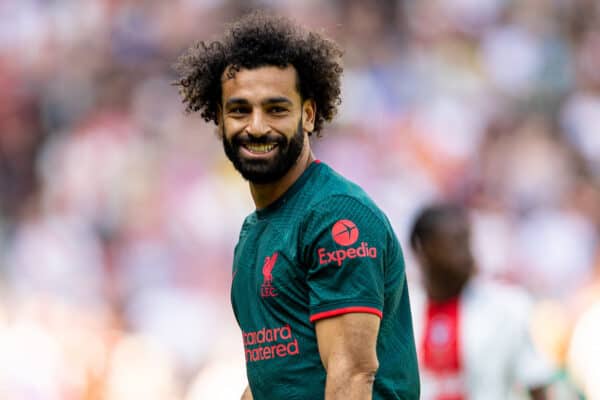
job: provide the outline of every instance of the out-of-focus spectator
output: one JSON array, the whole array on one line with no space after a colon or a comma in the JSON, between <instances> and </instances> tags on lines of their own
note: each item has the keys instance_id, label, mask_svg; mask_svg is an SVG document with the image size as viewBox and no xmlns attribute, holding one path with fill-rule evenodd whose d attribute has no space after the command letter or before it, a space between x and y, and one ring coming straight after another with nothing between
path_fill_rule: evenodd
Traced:
<instances>
[{"instance_id":1,"label":"out-of-focus spectator","mask_svg":"<svg viewBox=\"0 0 600 400\"><path fill-rule=\"evenodd\" d=\"M540 355L533 342L530 331L531 303L524 292L512 287L476 277L476 263L470 251L470 222L466 210L448 203L425 208L417 217L411 236L411 243L416 253L422 275L423 293L415 286L413 292L413 315L420 362L423 399L506 399L511 397L515 388L526 389L534 399L546 399L546 388L551 382L553 374L552 366Z\"/></svg>"}]
</instances>

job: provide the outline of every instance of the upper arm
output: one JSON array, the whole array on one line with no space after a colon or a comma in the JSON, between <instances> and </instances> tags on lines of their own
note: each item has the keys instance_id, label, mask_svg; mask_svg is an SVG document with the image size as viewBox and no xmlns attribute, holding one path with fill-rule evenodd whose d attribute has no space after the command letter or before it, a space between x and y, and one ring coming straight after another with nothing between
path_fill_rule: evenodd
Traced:
<instances>
[{"instance_id":1,"label":"upper arm","mask_svg":"<svg viewBox=\"0 0 600 400\"><path fill-rule=\"evenodd\" d=\"M314 322L320 356L326 370L331 373L331 364L345 373L370 373L376 371L378 365L376 348L380 322L383 315L386 282L392 285L402 285L404 277L403 263L390 265L389 260L400 258L399 246L387 221L375 208L348 196L334 196L314 208L304 230L303 247L305 256L303 261L307 268L306 282L308 287L310 321Z\"/></svg>"},{"instance_id":2,"label":"upper arm","mask_svg":"<svg viewBox=\"0 0 600 400\"><path fill-rule=\"evenodd\" d=\"M301 240L303 257L301 263L306 266L306 282L308 286L309 309L311 322L348 313L369 313L381 317L383 313L386 283L394 286L401 285L404 276L403 263L394 264L392 270L389 260L399 258L399 246L388 223L369 207L352 198L339 196L331 198L325 203L316 207L310 214Z\"/></svg>"},{"instance_id":3,"label":"upper arm","mask_svg":"<svg viewBox=\"0 0 600 400\"><path fill-rule=\"evenodd\" d=\"M316 321L315 328L320 356L325 369L329 372L333 366L349 371L369 373L375 373L378 366L376 350L380 319L377 315L369 313L348 313Z\"/></svg>"}]
</instances>

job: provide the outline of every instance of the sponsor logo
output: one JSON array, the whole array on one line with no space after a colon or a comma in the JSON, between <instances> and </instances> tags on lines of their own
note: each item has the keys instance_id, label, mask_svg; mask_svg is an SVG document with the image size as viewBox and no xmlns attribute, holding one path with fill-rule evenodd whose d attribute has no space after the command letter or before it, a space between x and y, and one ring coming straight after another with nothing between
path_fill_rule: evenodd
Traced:
<instances>
[{"instance_id":1,"label":"sponsor logo","mask_svg":"<svg viewBox=\"0 0 600 400\"><path fill-rule=\"evenodd\" d=\"M272 285L273 278L272 275L272 271L274 267L278 257L278 253L276 252L271 256L267 256L265 259L262 270L263 278L263 283L261 286L261 297L265 298L268 297L276 297L277 293Z\"/></svg>"},{"instance_id":2,"label":"sponsor logo","mask_svg":"<svg viewBox=\"0 0 600 400\"><path fill-rule=\"evenodd\" d=\"M355 223L349 220L343 219L335 223L332 229L332 237L336 243L342 246L349 246L355 243L358 239L359 235L359 231Z\"/></svg>"},{"instance_id":3,"label":"sponsor logo","mask_svg":"<svg viewBox=\"0 0 600 400\"><path fill-rule=\"evenodd\" d=\"M345 259L362 258L377 258L377 248L369 246L368 242L362 242L358 247L353 247L331 251L324 248L318 248L319 265L331 263L335 263L340 267ZM359 230L355 223L346 219L341 219L334 224L331 231L332 238L336 244L346 247L355 244L359 238Z\"/></svg>"},{"instance_id":4,"label":"sponsor logo","mask_svg":"<svg viewBox=\"0 0 600 400\"><path fill-rule=\"evenodd\" d=\"M298 340L293 337L290 325L273 328L263 328L257 331L249 332L242 332L245 351L246 362L253 362L271 359L291 356L299 354Z\"/></svg>"},{"instance_id":5,"label":"sponsor logo","mask_svg":"<svg viewBox=\"0 0 600 400\"><path fill-rule=\"evenodd\" d=\"M367 258L365 257L373 258L377 258L377 249L374 247L369 247L368 243L362 242L360 246L356 248L342 249L330 252L326 251L323 247L318 250L319 262L320 265L334 262L341 266L345 259L362 258Z\"/></svg>"}]
</instances>

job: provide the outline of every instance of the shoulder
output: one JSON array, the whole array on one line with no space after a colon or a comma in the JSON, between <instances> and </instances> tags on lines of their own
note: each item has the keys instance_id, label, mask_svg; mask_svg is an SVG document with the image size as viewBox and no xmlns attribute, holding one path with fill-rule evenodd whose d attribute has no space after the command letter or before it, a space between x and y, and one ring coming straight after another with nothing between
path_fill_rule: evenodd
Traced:
<instances>
[{"instance_id":1,"label":"shoulder","mask_svg":"<svg viewBox=\"0 0 600 400\"><path fill-rule=\"evenodd\" d=\"M469 283L465 290L466 296L474 296L479 298L484 297L495 301L508 302L512 304L523 305L531 301L531 299L527 291L519 286L512 284L490 279L479 277L474 277Z\"/></svg>"},{"instance_id":2,"label":"shoulder","mask_svg":"<svg viewBox=\"0 0 600 400\"><path fill-rule=\"evenodd\" d=\"M343 210L347 212L367 213L381 220L381 222L387 222L387 218L383 212L365 191L357 184L344 177L326 164L321 163L318 173L312 183L312 194L307 209L309 216L317 216L337 210Z\"/></svg>"},{"instance_id":3,"label":"shoulder","mask_svg":"<svg viewBox=\"0 0 600 400\"><path fill-rule=\"evenodd\" d=\"M254 212L250 214L244 219L244 220L241 226L238 237L238 243L243 240L253 231L253 227L255 226L257 221L257 217L255 212Z\"/></svg>"},{"instance_id":4,"label":"shoulder","mask_svg":"<svg viewBox=\"0 0 600 400\"><path fill-rule=\"evenodd\" d=\"M503 314L505 317L517 321L526 322L530 317L533 305L533 300L527 291L519 286L478 277L474 277L469 283L463 294L465 302L473 306L491 309L495 312Z\"/></svg>"},{"instance_id":5,"label":"shoulder","mask_svg":"<svg viewBox=\"0 0 600 400\"><path fill-rule=\"evenodd\" d=\"M301 226L302 239L307 243L331 236L337 245L348 246L358 243L359 245L363 243L375 244L380 248L387 248L391 250L399 247L393 228L385 216L378 208L363 197L345 193L329 193L310 206L303 219ZM341 239L347 236L346 240Z\"/></svg>"},{"instance_id":6,"label":"shoulder","mask_svg":"<svg viewBox=\"0 0 600 400\"><path fill-rule=\"evenodd\" d=\"M243 221L240 232L240 236L241 235L254 224L255 224L257 220L256 213L254 212L248 215L247 215Z\"/></svg>"}]
</instances>

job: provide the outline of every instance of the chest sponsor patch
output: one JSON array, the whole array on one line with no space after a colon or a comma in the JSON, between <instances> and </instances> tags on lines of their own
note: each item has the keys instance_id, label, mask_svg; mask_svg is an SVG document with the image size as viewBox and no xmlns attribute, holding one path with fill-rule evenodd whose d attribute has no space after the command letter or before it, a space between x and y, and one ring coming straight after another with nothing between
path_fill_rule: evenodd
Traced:
<instances>
[{"instance_id":1,"label":"chest sponsor patch","mask_svg":"<svg viewBox=\"0 0 600 400\"><path fill-rule=\"evenodd\" d=\"M297 338L294 335L289 325L272 328L265 328L255 331L248 332L242 331L246 362L253 362L298 355L300 351Z\"/></svg>"},{"instance_id":2,"label":"chest sponsor patch","mask_svg":"<svg viewBox=\"0 0 600 400\"><path fill-rule=\"evenodd\" d=\"M334 224L331 231L332 238L337 245L348 247L332 251L322 248L318 248L319 264L335 263L340 267L345 259L362 258L377 258L377 248L369 246L368 242L361 242L359 246L353 247L349 247L357 243L359 236L359 230L356 224L352 221L345 219L341 219Z\"/></svg>"}]
</instances>

